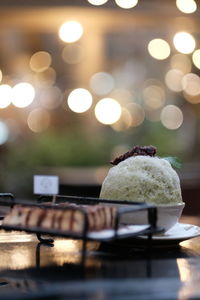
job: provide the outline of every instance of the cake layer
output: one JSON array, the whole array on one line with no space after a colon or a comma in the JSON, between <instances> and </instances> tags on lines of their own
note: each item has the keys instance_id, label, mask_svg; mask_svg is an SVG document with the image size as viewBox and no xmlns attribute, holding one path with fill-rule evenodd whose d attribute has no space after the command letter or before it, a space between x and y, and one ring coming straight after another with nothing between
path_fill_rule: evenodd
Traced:
<instances>
[{"instance_id":1,"label":"cake layer","mask_svg":"<svg viewBox=\"0 0 200 300\"><path fill-rule=\"evenodd\" d=\"M111 206L94 205L81 205L72 204L60 203L62 204L56 205L57 209L52 206L52 208L29 206L15 205L11 210L6 216L3 221L3 225L16 226L31 228L37 228L51 229L66 232L72 232L79 233L83 232L86 224L87 226L87 231L97 231L114 227L116 216L116 208ZM60 205L62 208L58 209Z\"/></svg>"}]
</instances>

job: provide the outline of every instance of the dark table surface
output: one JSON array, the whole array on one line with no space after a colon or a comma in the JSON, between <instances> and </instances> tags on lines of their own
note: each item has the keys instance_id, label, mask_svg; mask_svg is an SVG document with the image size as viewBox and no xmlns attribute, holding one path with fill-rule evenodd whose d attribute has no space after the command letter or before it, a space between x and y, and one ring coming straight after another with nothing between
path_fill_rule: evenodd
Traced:
<instances>
[{"instance_id":1,"label":"dark table surface","mask_svg":"<svg viewBox=\"0 0 200 300\"><path fill-rule=\"evenodd\" d=\"M101 300L108 299L155 299L181 299L200 299L200 237L193 238L182 242L171 245L157 245L151 249L145 247L135 246L134 242L129 242L106 244L102 244L95 242L88 242L86 257L82 256L82 241L56 238L53 246L39 244L35 235L24 233L26 232L10 232L0 231L0 299L89 299ZM200 217L182 216L181 223L200 225Z\"/></svg>"}]
</instances>

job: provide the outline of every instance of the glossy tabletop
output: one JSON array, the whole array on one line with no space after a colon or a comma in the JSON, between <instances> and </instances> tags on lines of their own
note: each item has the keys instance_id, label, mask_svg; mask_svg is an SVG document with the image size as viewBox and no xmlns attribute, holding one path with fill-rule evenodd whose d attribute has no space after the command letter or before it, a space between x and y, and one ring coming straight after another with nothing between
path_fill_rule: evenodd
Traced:
<instances>
[{"instance_id":1,"label":"glossy tabletop","mask_svg":"<svg viewBox=\"0 0 200 300\"><path fill-rule=\"evenodd\" d=\"M182 242L173 244L159 244L155 245L151 248L139 245L133 241L103 244L95 242L87 242L87 250L84 256L82 251L83 243L80 241L56 238L53 245L47 245L39 243L35 235L22 232L10 232L0 231L0 295L5 299L44 299L48 297L56 299L134 299L166 299L196 299L200 298L200 237L196 237ZM200 218L183 216L181 220L182 223L200 225Z\"/></svg>"}]
</instances>

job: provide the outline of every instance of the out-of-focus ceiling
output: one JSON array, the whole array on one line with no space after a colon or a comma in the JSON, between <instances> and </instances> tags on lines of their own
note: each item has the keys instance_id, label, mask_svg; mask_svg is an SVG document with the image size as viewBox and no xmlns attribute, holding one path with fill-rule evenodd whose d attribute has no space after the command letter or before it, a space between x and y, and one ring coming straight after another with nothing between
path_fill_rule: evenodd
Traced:
<instances>
[{"instance_id":1,"label":"out-of-focus ceiling","mask_svg":"<svg viewBox=\"0 0 200 300\"><path fill-rule=\"evenodd\" d=\"M95 25L98 16L98 24L100 19L102 24L101 26L109 29L110 25L113 31L113 25L117 23L116 31L118 27L125 28L131 25L135 27L155 27L167 29L171 27L174 30L189 30L195 32L200 23L199 13L198 9L193 15L183 15L176 7L175 0L160 1L156 0L145 0L139 1L138 5L132 9L125 10L117 6L114 0L109 1L103 5L99 6L92 5L86 0L19 0L7 0L5 1L0 1L0 20L1 28L5 27L10 28L14 26L21 27L25 30L40 30L51 31L60 26L61 23L66 21L66 19L71 18L75 15L79 20L80 22L84 22L85 26ZM83 13L84 9L87 13ZM123 17L121 14L123 11Z\"/></svg>"},{"instance_id":2,"label":"out-of-focus ceiling","mask_svg":"<svg viewBox=\"0 0 200 300\"><path fill-rule=\"evenodd\" d=\"M67 21L65 20L75 16L80 22L84 22L85 26L94 25L97 21L97 14L98 16L98 25L100 21L102 26L109 30L110 25L113 31L113 25L117 23L116 31L119 28L125 28L131 25L135 27L140 27L165 28L166 30L173 27L173 30L187 30L195 32L199 28L200 20L199 16L196 13L191 16L180 14L171 1L169 1L170 3L164 6L159 4L156 5L157 1L150 1L155 2L150 9L148 4L145 10L136 8L127 10L120 9L106 9L108 6L95 7L91 5L72 6L68 3L64 6L59 5L62 1L58 1L58 5L44 5L44 2L48 2L43 0L43 4L36 6L37 0L33 6L32 4L22 5L23 1L19 1L19 6L15 5L11 5L11 2L15 2L10 0L10 5L3 5L0 1L0 20L1 28L5 27L10 28L14 26L21 27L25 30L32 30L37 31L42 29L46 31L51 31L60 26L61 23ZM81 1L74 1L75 3ZM85 15L84 10L87 12ZM87 2L86 0L81 2Z\"/></svg>"}]
</instances>

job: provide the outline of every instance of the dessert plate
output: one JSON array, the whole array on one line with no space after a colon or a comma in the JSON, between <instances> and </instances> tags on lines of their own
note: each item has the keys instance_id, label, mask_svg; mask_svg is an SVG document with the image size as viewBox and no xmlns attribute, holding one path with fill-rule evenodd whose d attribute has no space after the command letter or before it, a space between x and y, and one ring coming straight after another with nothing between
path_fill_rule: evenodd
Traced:
<instances>
[{"instance_id":1,"label":"dessert plate","mask_svg":"<svg viewBox=\"0 0 200 300\"><path fill-rule=\"evenodd\" d=\"M133 237L140 234L145 233L143 232L149 228L149 225L126 225L125 227L121 228L118 229L117 234L119 238L122 237L120 238L131 236ZM115 236L115 230L111 229L107 229L103 230L95 232L89 232L86 236L90 239L102 241L105 241L113 238L114 240Z\"/></svg>"},{"instance_id":2,"label":"dessert plate","mask_svg":"<svg viewBox=\"0 0 200 300\"><path fill-rule=\"evenodd\" d=\"M192 238L200 236L200 227L195 225L189 224L178 223L175 225L169 230L164 233L160 234L156 234L152 236L152 241L153 245L176 245L181 242ZM139 235L141 231L141 233L147 229L148 229L149 225L129 225L119 229L118 232L118 236L125 237L130 236L128 237L138 242L147 239L147 235ZM115 236L115 232L111 229L106 229L108 230L103 230L99 232L94 232L88 233L87 237L90 239L95 239L101 241L105 241L111 239Z\"/></svg>"},{"instance_id":3,"label":"dessert plate","mask_svg":"<svg viewBox=\"0 0 200 300\"><path fill-rule=\"evenodd\" d=\"M196 237L200 236L200 227L195 225L189 224L178 223L171 228L171 229L164 233L152 236L152 239L153 243L162 244L162 243L167 244L177 244L183 241ZM140 238L145 239L146 239L146 236L140 236Z\"/></svg>"}]
</instances>

